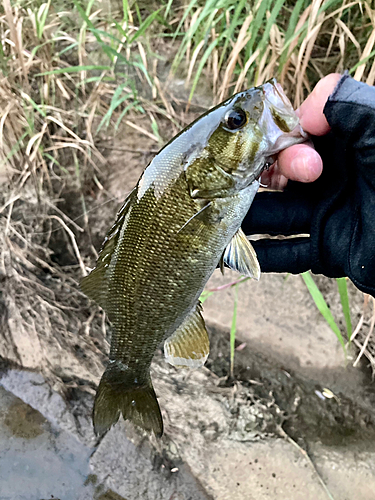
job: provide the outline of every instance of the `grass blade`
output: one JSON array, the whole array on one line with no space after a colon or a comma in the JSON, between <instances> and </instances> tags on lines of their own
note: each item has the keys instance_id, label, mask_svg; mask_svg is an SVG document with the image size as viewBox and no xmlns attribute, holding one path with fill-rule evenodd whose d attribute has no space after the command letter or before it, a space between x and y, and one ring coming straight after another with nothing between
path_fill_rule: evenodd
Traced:
<instances>
[{"instance_id":1,"label":"grass blade","mask_svg":"<svg viewBox=\"0 0 375 500\"><path fill-rule=\"evenodd\" d=\"M39 73L34 76L42 76L59 74L68 73L75 73L83 71L89 71L94 70L101 71L108 70L112 69L108 66L100 65L86 65L84 66L71 66L64 68L59 68L55 70Z\"/></svg>"},{"instance_id":2,"label":"grass blade","mask_svg":"<svg viewBox=\"0 0 375 500\"><path fill-rule=\"evenodd\" d=\"M51 4L51 0L48 0L48 2L41 5L37 12L35 14L35 19L37 30L37 35L39 40L41 40L42 39L45 26L49 10Z\"/></svg>"},{"instance_id":3,"label":"grass blade","mask_svg":"<svg viewBox=\"0 0 375 500\"><path fill-rule=\"evenodd\" d=\"M21 95L24 100L30 103L35 110L44 118L47 116L45 112L29 95L22 91L21 90Z\"/></svg>"},{"instance_id":4,"label":"grass blade","mask_svg":"<svg viewBox=\"0 0 375 500\"><path fill-rule=\"evenodd\" d=\"M199 65L193 82L191 91L189 97L189 101L190 103L194 93L200 77L206 62L211 53L215 47L221 40L222 36L220 36L213 41L206 50L201 60Z\"/></svg>"},{"instance_id":5,"label":"grass blade","mask_svg":"<svg viewBox=\"0 0 375 500\"><path fill-rule=\"evenodd\" d=\"M266 27L261 41L259 45L260 55L260 57L262 57L266 49L269 42L269 37L272 26L276 21L276 19L279 13L285 2L285 0L277 0L272 10L269 18L267 21Z\"/></svg>"},{"instance_id":6,"label":"grass blade","mask_svg":"<svg viewBox=\"0 0 375 500\"><path fill-rule=\"evenodd\" d=\"M98 133L103 126L108 127L111 120L113 114L116 109L125 101L132 98L134 96L129 92L122 95L123 91L127 84L125 83L118 86L111 100L109 108L107 112L103 117L97 129Z\"/></svg>"},{"instance_id":7,"label":"grass blade","mask_svg":"<svg viewBox=\"0 0 375 500\"><path fill-rule=\"evenodd\" d=\"M193 8L197 2L197 0L192 0L189 4L185 9L184 13L180 21L174 34L174 38L173 39L179 34L180 34L180 30L184 23L186 19L190 12Z\"/></svg>"},{"instance_id":8,"label":"grass blade","mask_svg":"<svg viewBox=\"0 0 375 500\"><path fill-rule=\"evenodd\" d=\"M336 323L330 310L323 296L312 277L309 271L301 274L310 293L318 309L336 336L343 348L346 355L345 342L343 338L339 328Z\"/></svg>"},{"instance_id":9,"label":"grass blade","mask_svg":"<svg viewBox=\"0 0 375 500\"><path fill-rule=\"evenodd\" d=\"M257 39L258 32L259 32L264 22L263 18L265 17L267 9L268 9L271 3L269 0L265 1L264 0L259 3L259 7L257 11L256 16L251 25L249 32L251 33L251 37L249 42L246 48L246 60L250 57L253 51L253 47Z\"/></svg>"},{"instance_id":10,"label":"grass blade","mask_svg":"<svg viewBox=\"0 0 375 500\"><path fill-rule=\"evenodd\" d=\"M165 10L164 17L165 21L167 19L170 11L171 6L173 2L173 0L168 0L168 3Z\"/></svg>"},{"instance_id":11,"label":"grass blade","mask_svg":"<svg viewBox=\"0 0 375 500\"><path fill-rule=\"evenodd\" d=\"M231 39L232 39L234 32L239 23L242 23L239 19L241 13L248 3L247 0L242 0L237 6L233 15L230 25L227 30L226 38L222 49L222 53L219 62L219 68L221 68Z\"/></svg>"},{"instance_id":12,"label":"grass blade","mask_svg":"<svg viewBox=\"0 0 375 500\"><path fill-rule=\"evenodd\" d=\"M367 62L367 61L375 56L375 50L373 50L370 54L362 59L358 62L349 70L349 74L350 74L354 73L356 69Z\"/></svg>"},{"instance_id":13,"label":"grass blade","mask_svg":"<svg viewBox=\"0 0 375 500\"><path fill-rule=\"evenodd\" d=\"M139 27L139 28L133 36L129 41L129 45L130 44L135 41L144 34L147 29L158 15L161 9L158 9L158 10L149 15L142 23Z\"/></svg>"},{"instance_id":14,"label":"grass blade","mask_svg":"<svg viewBox=\"0 0 375 500\"><path fill-rule=\"evenodd\" d=\"M199 299L202 305L212 294L213 296L214 292L212 291L208 291L206 290L202 292Z\"/></svg>"},{"instance_id":15,"label":"grass blade","mask_svg":"<svg viewBox=\"0 0 375 500\"><path fill-rule=\"evenodd\" d=\"M300 13L304 3L304 0L298 0L293 8L287 30L285 36L285 42L288 42L292 37L296 28ZM288 47L284 47L280 59L278 73L281 74L283 68L287 58L289 44Z\"/></svg>"}]
</instances>

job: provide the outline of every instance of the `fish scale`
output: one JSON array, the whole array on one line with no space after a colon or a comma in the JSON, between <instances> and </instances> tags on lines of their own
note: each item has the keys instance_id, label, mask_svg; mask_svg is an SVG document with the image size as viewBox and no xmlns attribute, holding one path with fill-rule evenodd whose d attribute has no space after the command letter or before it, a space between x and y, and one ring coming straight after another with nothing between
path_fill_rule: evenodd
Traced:
<instances>
[{"instance_id":1,"label":"fish scale","mask_svg":"<svg viewBox=\"0 0 375 500\"><path fill-rule=\"evenodd\" d=\"M105 239L95 268L81 283L83 291L105 309L113 327L109 362L98 388L93 411L94 429L99 434L106 432L122 415L144 429L160 436L163 431L162 417L150 377L150 365L155 351L163 340L166 359L173 365L195 368L203 365L209 353L209 342L201 311L199 297L206 283L220 262L248 276L259 278L260 271L254 251L240 227L259 186L258 178L269 160L282 149L306 139L291 105L276 82L272 81L260 87L239 93L207 112L168 143L149 164L118 214L117 220Z\"/></svg>"}]
</instances>

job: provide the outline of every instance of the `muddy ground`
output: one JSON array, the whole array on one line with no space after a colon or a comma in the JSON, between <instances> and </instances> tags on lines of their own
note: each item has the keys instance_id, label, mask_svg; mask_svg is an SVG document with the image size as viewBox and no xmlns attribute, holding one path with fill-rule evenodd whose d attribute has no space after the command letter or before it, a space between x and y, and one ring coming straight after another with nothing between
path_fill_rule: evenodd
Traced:
<instances>
[{"instance_id":1,"label":"muddy ground","mask_svg":"<svg viewBox=\"0 0 375 500\"><path fill-rule=\"evenodd\" d=\"M373 500L375 496L375 386L365 359L355 369L351 365L359 351L349 350L347 360L339 343L317 310L300 276L263 275L259 283L249 281L239 286L236 351L234 377L229 376L229 333L233 310L233 289L226 288L207 299L204 310L211 341L211 352L205 368L197 371L178 371L164 362L161 351L156 354L152 375L165 422L165 434L161 440L147 437L129 423L119 422L99 443L93 434L91 420L93 397L106 360L110 329L102 312L78 291L80 272L71 239L56 221L48 218L53 211L30 190L12 203L12 213L0 220L5 236L1 249L1 292L2 326L0 337L1 375L0 408L0 500L82 499L121 500L198 500L202 499L291 500ZM84 192L88 213L88 225L82 223L82 202L74 186L65 186L55 204L61 212L85 229L74 231L85 265L94 266L95 254L122 201L159 145L125 126L116 137L102 137L97 145L106 159L100 180L103 190L89 180L85 185ZM339 300L334 281L318 278L335 314L340 313ZM354 324L361 315L363 296L350 285ZM207 287L216 288L237 278L229 271L223 276L216 272ZM9 217L16 231L23 227L26 246L15 233L9 233ZM168 139L173 132L166 123L159 128L163 138ZM137 124L147 128L146 118L139 117ZM181 117L187 122L196 116L192 113Z\"/></svg>"}]
</instances>

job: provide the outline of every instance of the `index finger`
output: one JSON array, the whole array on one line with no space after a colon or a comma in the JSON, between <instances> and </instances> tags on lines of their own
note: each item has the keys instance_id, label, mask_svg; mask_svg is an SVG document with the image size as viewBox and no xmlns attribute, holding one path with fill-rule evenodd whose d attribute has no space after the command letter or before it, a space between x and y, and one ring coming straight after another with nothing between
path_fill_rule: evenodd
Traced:
<instances>
[{"instance_id":1,"label":"index finger","mask_svg":"<svg viewBox=\"0 0 375 500\"><path fill-rule=\"evenodd\" d=\"M332 73L319 81L311 93L301 105L297 112L298 112L301 126L304 130L312 135L318 136L326 134L330 129L329 125L324 115L323 110L326 103L329 97L332 93L341 77L341 75L337 73Z\"/></svg>"}]
</instances>

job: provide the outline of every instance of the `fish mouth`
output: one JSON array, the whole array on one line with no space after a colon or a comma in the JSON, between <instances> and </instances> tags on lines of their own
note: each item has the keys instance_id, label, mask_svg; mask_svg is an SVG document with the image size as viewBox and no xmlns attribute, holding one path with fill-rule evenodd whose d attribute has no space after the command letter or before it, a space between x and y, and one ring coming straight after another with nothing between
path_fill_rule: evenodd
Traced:
<instances>
[{"instance_id":1,"label":"fish mouth","mask_svg":"<svg viewBox=\"0 0 375 500\"><path fill-rule=\"evenodd\" d=\"M259 124L261 129L269 141L270 149L266 152L270 158L286 148L292 145L308 141L308 135L302 128L299 122L299 119L290 102L279 83L273 78L260 87L263 94L264 110Z\"/></svg>"},{"instance_id":2,"label":"fish mouth","mask_svg":"<svg viewBox=\"0 0 375 500\"><path fill-rule=\"evenodd\" d=\"M295 112L291 103L287 96L285 94L281 86L274 77L261 86L261 88L267 105L273 109L275 113L277 112L282 115L286 114L287 121L286 126L291 120L291 118L295 116Z\"/></svg>"}]
</instances>

